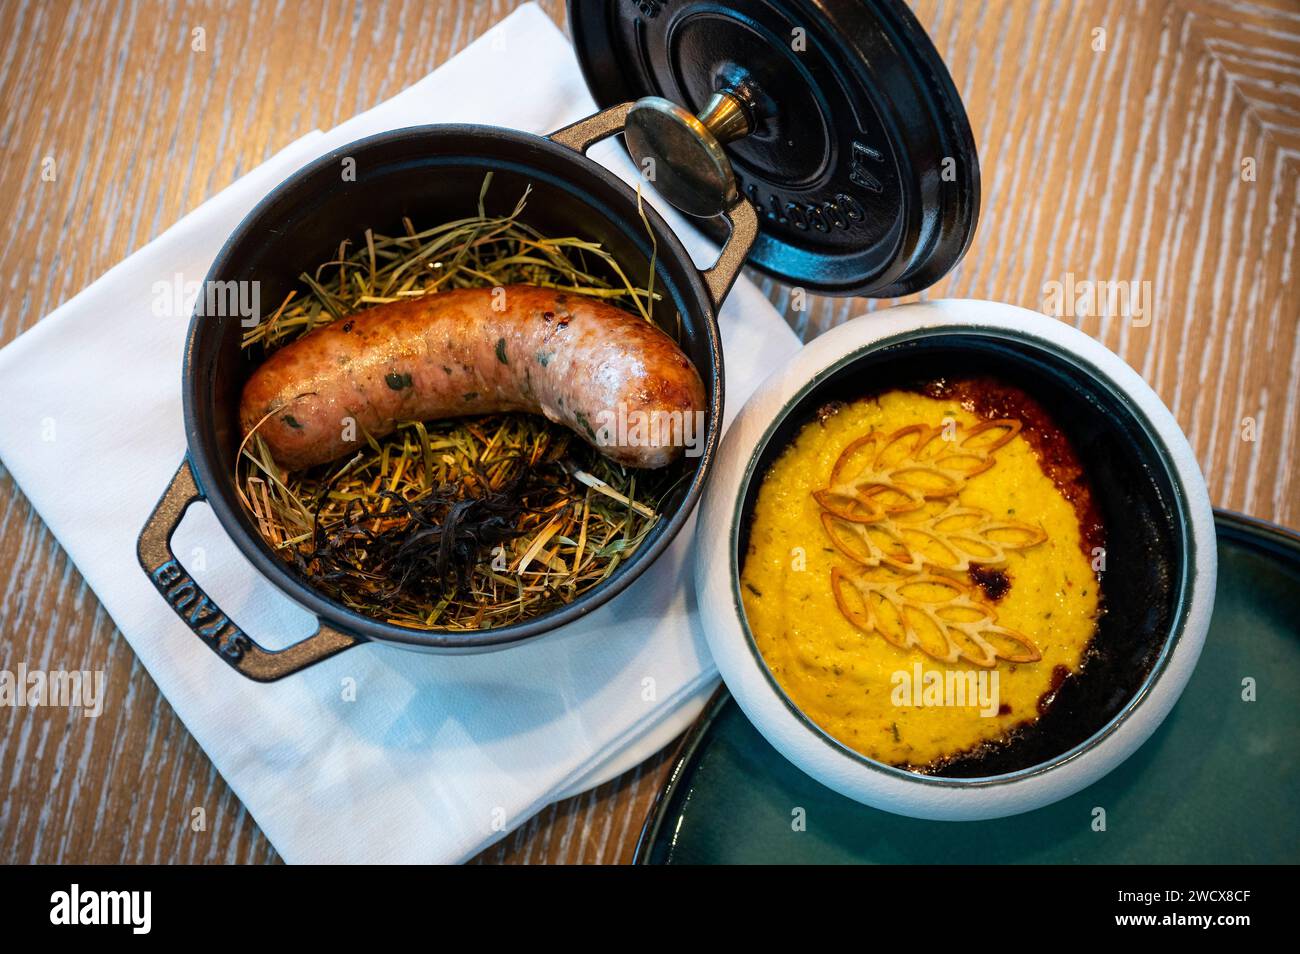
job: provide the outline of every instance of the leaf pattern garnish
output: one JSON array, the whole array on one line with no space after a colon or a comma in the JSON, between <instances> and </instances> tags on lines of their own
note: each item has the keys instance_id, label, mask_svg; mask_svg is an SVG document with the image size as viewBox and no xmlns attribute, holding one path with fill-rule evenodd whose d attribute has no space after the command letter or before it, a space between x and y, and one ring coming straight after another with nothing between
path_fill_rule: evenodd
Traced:
<instances>
[{"instance_id":1,"label":"leaf pattern garnish","mask_svg":"<svg viewBox=\"0 0 1300 954\"><path fill-rule=\"evenodd\" d=\"M887 435L875 430L849 444L833 465L829 486L812 494L822 509L821 522L835 549L863 569L832 568L831 584L838 610L860 631L877 634L900 649L921 651L942 663L962 661L990 669L999 661L1036 662L1042 655L1029 637L998 624L997 609L982 600L977 589L946 574L966 573L975 565L999 567L1008 563L1007 552L1034 547L1048 539L1042 528L961 503L958 495L969 479L994 467L994 453L1020 433L1020 421L1002 418L969 426L912 424Z\"/></svg>"},{"instance_id":2,"label":"leaf pattern garnish","mask_svg":"<svg viewBox=\"0 0 1300 954\"><path fill-rule=\"evenodd\" d=\"M813 492L822 508L849 522L875 522L891 514L912 512L923 507L926 500L955 496L970 478L994 466L994 452L1014 438L1021 428L1019 420L1001 419L981 422L971 427L955 426L948 437L944 426L908 425L886 436L875 430L849 444L833 466L829 487Z\"/></svg>"},{"instance_id":3,"label":"leaf pattern garnish","mask_svg":"<svg viewBox=\"0 0 1300 954\"><path fill-rule=\"evenodd\" d=\"M831 585L839 611L860 631L877 634L900 650L919 649L937 661L951 664L963 660L986 669L996 666L999 659L1014 663L1027 663L1042 659L1039 649L1028 637L998 624L996 611L973 595L972 588L950 578L930 573L916 573L879 578L834 567L831 572Z\"/></svg>"},{"instance_id":4,"label":"leaf pattern garnish","mask_svg":"<svg viewBox=\"0 0 1300 954\"><path fill-rule=\"evenodd\" d=\"M821 515L822 523L833 544L840 553L857 563L872 567L886 565L901 571L919 572L926 567L964 574L974 564L996 567L1006 566L1008 551L1028 549L1045 541L1048 535L1039 527L1007 518L996 517L984 509L964 506L956 499L925 501L920 510L905 514L887 514L875 522L851 521L825 510Z\"/></svg>"}]
</instances>

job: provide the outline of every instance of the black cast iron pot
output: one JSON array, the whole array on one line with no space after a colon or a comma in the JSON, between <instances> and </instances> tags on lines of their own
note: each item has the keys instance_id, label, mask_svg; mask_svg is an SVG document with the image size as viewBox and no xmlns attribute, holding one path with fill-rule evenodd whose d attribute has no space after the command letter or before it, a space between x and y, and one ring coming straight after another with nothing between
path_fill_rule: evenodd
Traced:
<instances>
[{"instance_id":1,"label":"black cast iron pot","mask_svg":"<svg viewBox=\"0 0 1300 954\"><path fill-rule=\"evenodd\" d=\"M553 629L592 611L628 586L669 545L699 498L717 453L722 419L723 374L716 312L746 259L792 284L836 294L894 297L922 290L952 268L968 248L979 208L978 161L965 112L941 59L902 0L680 0L672 4L569 0L576 52L601 112L546 137L484 126L452 125L408 128L350 144L306 167L275 190L241 224L215 261L205 284L258 281L261 303L280 303L302 273L331 258L342 239L360 240L365 228L396 231L405 216L418 223L444 222L474 213L485 173L493 172L489 212L507 213L526 185L533 189L522 219L544 234L580 235L605 247L635 284L645 285L655 253L656 320L676 336L704 379L709 401L704 440L647 538L605 581L564 607L525 622L474 632L425 631L375 621L320 595L272 552L237 499L234 476L240 432L236 406L252 364L240 353L241 317L194 317L184 357L183 390L188 453L139 539L139 559L155 585L195 634L238 671L255 680L276 680L366 639L444 653L499 649ZM207 499L222 525L255 568L320 620L315 634L280 652L260 647L218 608L177 561L169 541L188 504ZM725 242L715 265L701 273L661 217L645 206L651 240L633 189L584 155L592 143L625 130L624 142L644 178L708 234Z\"/></svg>"},{"instance_id":2,"label":"black cast iron pot","mask_svg":"<svg viewBox=\"0 0 1300 954\"><path fill-rule=\"evenodd\" d=\"M506 213L527 185L533 189L521 220L545 234L575 234L604 245L638 286L645 287L651 259L650 227L655 239L655 287L662 293L653 317L669 329L680 313L680 343L701 374L709 401L702 453L685 461L686 475L662 508L663 517L635 552L604 581L564 607L523 622L477 632L426 631L385 623L362 615L320 594L269 548L237 496L234 473L241 433L237 414L241 388L255 365L240 353L241 316L194 316L184 354L182 390L188 453L139 538L139 560L158 589L195 634L239 672L258 681L276 680L366 640L437 652L478 652L499 649L562 625L592 611L631 584L673 540L698 500L715 455L722 421L723 375L716 310L734 281L756 232L752 207L740 200L728 211L732 233L715 266L701 273L665 221L647 204L643 221L634 190L583 153L595 142L622 130L627 106L607 110L546 137L487 126L441 125L406 128L355 142L317 160L281 184L247 216L221 250L204 283L259 282L261 302L281 302L303 273L330 259L342 238L359 239L364 229L397 231L403 218L432 224L474 214L484 174L493 172L488 213ZM170 540L188 505L207 499L224 529L259 572L319 619L316 633L280 652L260 647L204 593L171 551ZM346 181L341 172L345 159L355 162L355 181Z\"/></svg>"}]
</instances>

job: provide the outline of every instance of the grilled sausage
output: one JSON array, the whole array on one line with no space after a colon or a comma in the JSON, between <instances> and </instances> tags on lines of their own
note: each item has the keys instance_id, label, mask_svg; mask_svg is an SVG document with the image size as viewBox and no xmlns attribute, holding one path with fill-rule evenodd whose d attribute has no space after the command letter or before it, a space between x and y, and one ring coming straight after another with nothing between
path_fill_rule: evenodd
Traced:
<instances>
[{"instance_id":1,"label":"grilled sausage","mask_svg":"<svg viewBox=\"0 0 1300 954\"><path fill-rule=\"evenodd\" d=\"M594 298L519 284L502 289L464 289L374 306L316 329L271 354L244 385L239 416L245 435L256 427L279 465L294 470L330 461L357 449L365 431L378 438L393 432L399 422L511 411L537 412L566 425L613 460L636 467L662 467L681 455L692 434L699 434L706 399L702 379L685 354L661 329L638 317ZM621 413L631 426L617 424Z\"/></svg>"}]
</instances>

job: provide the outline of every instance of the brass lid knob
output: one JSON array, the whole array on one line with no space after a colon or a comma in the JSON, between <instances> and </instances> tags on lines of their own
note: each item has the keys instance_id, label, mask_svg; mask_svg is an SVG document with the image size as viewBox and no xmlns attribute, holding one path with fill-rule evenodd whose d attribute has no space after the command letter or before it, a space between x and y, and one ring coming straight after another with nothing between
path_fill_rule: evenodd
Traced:
<instances>
[{"instance_id":1,"label":"brass lid knob","mask_svg":"<svg viewBox=\"0 0 1300 954\"><path fill-rule=\"evenodd\" d=\"M721 91L714 94L698 116L664 98L650 95L636 101L627 115L624 134L627 146L642 175L673 205L687 214L704 217L718 216L735 204L739 197L735 176L722 145L749 134L753 128L753 120L743 102L729 91Z\"/></svg>"}]
</instances>

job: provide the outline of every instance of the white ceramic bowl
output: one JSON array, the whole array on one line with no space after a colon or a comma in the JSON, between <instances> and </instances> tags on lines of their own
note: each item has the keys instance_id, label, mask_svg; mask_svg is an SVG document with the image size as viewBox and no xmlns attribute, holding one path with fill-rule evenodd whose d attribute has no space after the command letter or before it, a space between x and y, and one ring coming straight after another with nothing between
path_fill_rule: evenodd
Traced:
<instances>
[{"instance_id":1,"label":"white ceramic bowl","mask_svg":"<svg viewBox=\"0 0 1300 954\"><path fill-rule=\"evenodd\" d=\"M818 337L759 387L727 432L697 526L696 582L709 644L724 681L749 719L776 749L808 774L842 794L872 806L907 816L946 820L990 819L1032 810L1076 793L1119 765L1152 735L1182 693L1200 654L1214 604L1216 556L1212 508L1195 456L1171 414L1136 372L1091 337L1054 319L1015 306L985 301L949 300L901 306L855 319ZM750 496L770 460L827 388L868 393L873 380L853 380L899 361L925 362L931 353L963 374L968 350L972 369L987 361L1025 368L1025 379L1049 381L1063 395L1077 391L1074 420L1055 419L1072 438L1081 429L1091 436L1079 449L1106 519L1108 557L1114 535L1128 562L1103 574L1102 591L1109 608L1101 623L1116 654L1144 652L1142 672L1120 657L1085 671L1079 682L1092 678L1086 699L1103 699L1080 716L1061 717L1060 740L1084 733L1074 744L1050 752L1052 735L1012 757L1030 761L978 777L956 778L917 774L873 761L838 743L797 710L771 677L747 627L739 594L739 548ZM1134 684L1115 693L1129 670ZM1039 397L1029 382L1005 377ZM1118 698L1104 700L1104 679Z\"/></svg>"}]
</instances>

